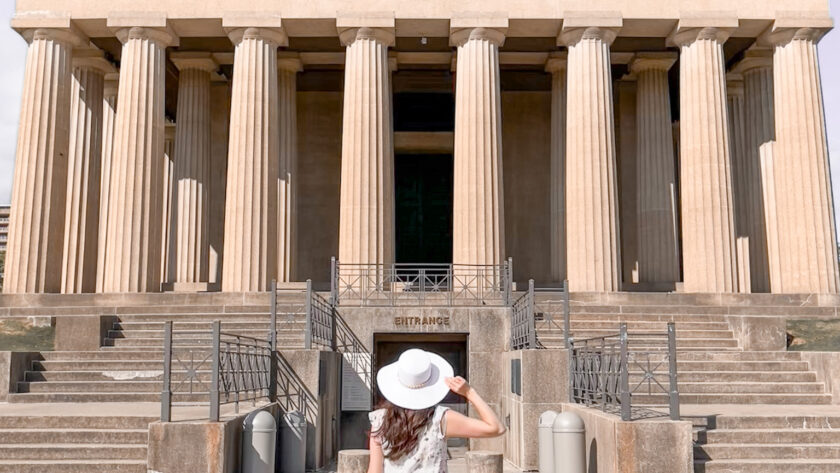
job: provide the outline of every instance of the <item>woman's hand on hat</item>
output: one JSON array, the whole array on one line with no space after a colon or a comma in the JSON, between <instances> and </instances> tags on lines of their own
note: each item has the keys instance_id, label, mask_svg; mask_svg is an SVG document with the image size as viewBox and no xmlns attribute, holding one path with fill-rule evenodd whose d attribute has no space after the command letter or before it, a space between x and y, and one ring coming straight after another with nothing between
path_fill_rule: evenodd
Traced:
<instances>
[{"instance_id":1,"label":"woman's hand on hat","mask_svg":"<svg viewBox=\"0 0 840 473\"><path fill-rule=\"evenodd\" d=\"M444 381L451 391L466 398L470 392L472 388L463 377L457 376L455 377L448 377L444 379Z\"/></svg>"}]
</instances>

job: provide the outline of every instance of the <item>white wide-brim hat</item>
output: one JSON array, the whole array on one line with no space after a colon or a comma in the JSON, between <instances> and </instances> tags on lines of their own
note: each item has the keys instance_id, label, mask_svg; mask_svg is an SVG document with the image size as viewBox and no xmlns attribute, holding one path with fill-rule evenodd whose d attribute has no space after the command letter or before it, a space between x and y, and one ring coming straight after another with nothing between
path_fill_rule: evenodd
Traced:
<instances>
[{"instance_id":1,"label":"white wide-brim hat","mask_svg":"<svg viewBox=\"0 0 840 473\"><path fill-rule=\"evenodd\" d=\"M409 349L402 353L397 361L381 368L377 374L377 383L379 390L384 397L393 404L400 407L415 410L424 409L434 406L443 400L449 391L449 387L445 384L444 379L453 376L453 368L445 359L436 354L419 349Z\"/></svg>"}]
</instances>

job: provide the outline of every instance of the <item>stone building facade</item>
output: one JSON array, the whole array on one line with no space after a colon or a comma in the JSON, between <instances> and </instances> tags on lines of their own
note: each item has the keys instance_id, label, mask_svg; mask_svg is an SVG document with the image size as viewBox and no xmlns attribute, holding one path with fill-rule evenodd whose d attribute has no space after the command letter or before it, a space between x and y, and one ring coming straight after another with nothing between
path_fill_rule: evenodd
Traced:
<instances>
[{"instance_id":1,"label":"stone building facade","mask_svg":"<svg viewBox=\"0 0 840 473\"><path fill-rule=\"evenodd\" d=\"M329 257L353 264L430 263L498 265L513 257L515 279L549 285L568 279L572 291L675 290L690 292L838 293L838 268L817 43L832 26L826 0L739 2L709 1L700 6L667 1L591 2L482 2L480 11L447 2L301 2L198 0L161 1L141 7L127 0L18 0L12 26L29 42L16 160L4 293L66 292L263 291L271 281L329 281Z\"/></svg>"}]
</instances>

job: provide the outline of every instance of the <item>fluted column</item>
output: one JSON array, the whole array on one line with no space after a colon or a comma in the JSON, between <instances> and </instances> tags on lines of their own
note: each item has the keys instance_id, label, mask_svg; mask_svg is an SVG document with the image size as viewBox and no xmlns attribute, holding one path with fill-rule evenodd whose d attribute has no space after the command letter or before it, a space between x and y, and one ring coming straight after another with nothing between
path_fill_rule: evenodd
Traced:
<instances>
[{"instance_id":1,"label":"fluted column","mask_svg":"<svg viewBox=\"0 0 840 473\"><path fill-rule=\"evenodd\" d=\"M278 82L280 142L280 158L278 200L278 282L288 282L293 280L296 242L296 210L297 128L296 85L297 73L302 70L302 64L299 58L293 57L283 57L278 59Z\"/></svg>"},{"instance_id":2,"label":"fluted column","mask_svg":"<svg viewBox=\"0 0 840 473\"><path fill-rule=\"evenodd\" d=\"M821 86L817 56L817 42L826 30L813 28L783 28L774 31L770 38L775 46L773 55L776 144L773 151L779 208L779 223L781 254L782 291L800 293L838 293L838 277L837 252Z\"/></svg>"},{"instance_id":3,"label":"fluted column","mask_svg":"<svg viewBox=\"0 0 840 473\"><path fill-rule=\"evenodd\" d=\"M639 282L677 282L679 278L679 257L677 243L675 197L675 166L668 78L668 71L676 60L676 55L671 53L639 53L630 65L631 71L637 76L637 105L636 112L638 168L637 172L639 237Z\"/></svg>"},{"instance_id":4,"label":"fluted column","mask_svg":"<svg viewBox=\"0 0 840 473\"><path fill-rule=\"evenodd\" d=\"M775 145L775 141L769 141L762 144L759 148L759 152L762 194L762 201L767 239L766 243L767 247L768 278L772 292L782 292L782 279L780 237L780 233L778 225L778 209L779 203L776 196L776 186L775 165L773 157L773 152Z\"/></svg>"},{"instance_id":5,"label":"fluted column","mask_svg":"<svg viewBox=\"0 0 840 473\"><path fill-rule=\"evenodd\" d=\"M750 262L741 254L742 249L753 248L747 230L750 218L748 205L749 197L745 194L748 189L742 184L745 180L744 171L744 163L748 160L747 153L744 90L743 77L736 73L727 73L726 78L727 110L727 117L730 143L733 219L736 248L736 265L737 283L736 287L739 292L744 292L747 283L751 286L748 276L749 268L744 268L744 263Z\"/></svg>"},{"instance_id":6,"label":"fluted column","mask_svg":"<svg viewBox=\"0 0 840 473\"><path fill-rule=\"evenodd\" d=\"M236 46L234 60L225 218L225 234L222 291L264 291L269 287L271 279L276 276L277 254L277 215L279 167L279 135L277 69L277 47L288 43L283 31L267 28L237 28L228 33Z\"/></svg>"},{"instance_id":7,"label":"fluted column","mask_svg":"<svg viewBox=\"0 0 840 473\"><path fill-rule=\"evenodd\" d=\"M173 216L175 239L174 254L170 255L175 291L207 290L209 260L208 250L210 156L210 74L219 68L210 53L181 53L171 55L173 62L180 71L175 139L173 190Z\"/></svg>"},{"instance_id":8,"label":"fluted column","mask_svg":"<svg viewBox=\"0 0 840 473\"><path fill-rule=\"evenodd\" d=\"M552 73L551 132L550 191L550 237L551 247L550 251L552 279L558 283L566 278L566 257L565 201L566 103L566 57L549 59L546 64L546 71Z\"/></svg>"},{"instance_id":9,"label":"fluted column","mask_svg":"<svg viewBox=\"0 0 840 473\"><path fill-rule=\"evenodd\" d=\"M730 141L727 117L723 44L728 37L728 30L714 27L692 27L678 30L671 39L680 47L680 152L681 213L683 244L684 289L688 292L734 292L737 288L730 160Z\"/></svg>"},{"instance_id":10,"label":"fluted column","mask_svg":"<svg viewBox=\"0 0 840 473\"><path fill-rule=\"evenodd\" d=\"M362 27L344 30L339 36L346 47L341 176L339 247L339 259L340 263L365 264L389 264L394 262L394 206L393 133L390 76L388 49L394 42L393 30Z\"/></svg>"},{"instance_id":11,"label":"fluted column","mask_svg":"<svg viewBox=\"0 0 840 473\"><path fill-rule=\"evenodd\" d=\"M175 154L176 124L167 119L165 124L164 131L163 178L161 201L161 223L162 233L160 258L161 256L161 280L162 288L170 289L174 279L174 262L170 256L174 256L176 239L174 233L175 225L173 208L174 208L173 200L175 188L174 182L175 164L174 160Z\"/></svg>"},{"instance_id":12,"label":"fluted column","mask_svg":"<svg viewBox=\"0 0 840 473\"><path fill-rule=\"evenodd\" d=\"M771 288L767 236L761 175L760 146L774 140L774 115L772 53L770 49L750 49L736 67L736 71L742 74L744 81L744 110L745 140L744 159L740 161L733 160L733 174L736 180L733 184L736 201L742 198L742 202L736 204L736 209L740 208L742 219L740 225L736 219L736 230L739 236L749 237L751 287L753 292L770 292Z\"/></svg>"},{"instance_id":13,"label":"fluted column","mask_svg":"<svg viewBox=\"0 0 840 473\"><path fill-rule=\"evenodd\" d=\"M64 242L62 269L62 293L94 292L96 288L101 170L103 102L105 75L114 71L114 67L105 59L100 51L87 50L77 52L74 58L70 112L70 125Z\"/></svg>"},{"instance_id":14,"label":"fluted column","mask_svg":"<svg viewBox=\"0 0 840 473\"><path fill-rule=\"evenodd\" d=\"M96 284L96 292L102 292L104 283L104 272L108 209L108 203L110 195L110 188L111 168L113 149L114 127L116 119L117 99L119 80L118 74L113 73L106 76L103 92L102 134L100 192L97 255Z\"/></svg>"},{"instance_id":15,"label":"fluted column","mask_svg":"<svg viewBox=\"0 0 840 473\"><path fill-rule=\"evenodd\" d=\"M161 251L163 235L161 212L162 208L164 157L164 124L165 48L177 40L167 29L133 27L118 30L117 35L123 44L120 79L109 194L103 292L155 292L160 290L161 278Z\"/></svg>"},{"instance_id":16,"label":"fluted column","mask_svg":"<svg viewBox=\"0 0 840 473\"><path fill-rule=\"evenodd\" d=\"M592 291L607 292L620 290L620 265L615 142L611 69L609 48L618 33L616 28L594 27L564 28L559 40L568 47L566 138L566 213L568 277L571 291Z\"/></svg>"},{"instance_id":17,"label":"fluted column","mask_svg":"<svg viewBox=\"0 0 840 473\"><path fill-rule=\"evenodd\" d=\"M60 291L67 174L67 160L69 137L69 110L71 99L71 77L72 47L81 44L81 38L68 30L50 29L24 30L23 35L29 44L27 54L15 162L8 243L5 262L4 293L56 292Z\"/></svg>"}]
</instances>

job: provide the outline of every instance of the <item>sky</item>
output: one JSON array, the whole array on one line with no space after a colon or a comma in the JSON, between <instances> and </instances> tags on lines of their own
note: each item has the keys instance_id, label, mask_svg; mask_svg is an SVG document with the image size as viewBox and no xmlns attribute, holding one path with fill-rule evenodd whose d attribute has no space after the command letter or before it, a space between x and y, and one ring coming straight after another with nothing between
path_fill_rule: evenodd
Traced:
<instances>
[{"instance_id":1,"label":"sky","mask_svg":"<svg viewBox=\"0 0 840 473\"><path fill-rule=\"evenodd\" d=\"M20 97L24 73L26 49L26 43L17 33L7 26L14 11L14 0L0 0L0 81L0 203L10 202L17 133L17 125L20 109ZM826 35L819 44L819 52L826 118L826 123L834 201L840 204L840 31L840 0L830 0L830 8L838 26ZM840 206L835 204L835 214L840 214Z\"/></svg>"}]
</instances>

